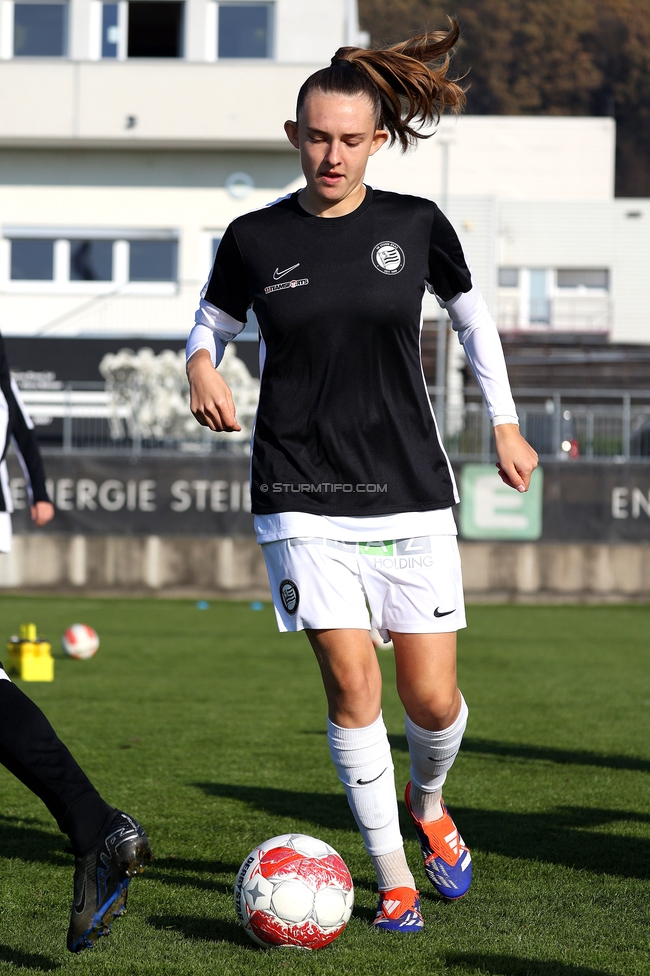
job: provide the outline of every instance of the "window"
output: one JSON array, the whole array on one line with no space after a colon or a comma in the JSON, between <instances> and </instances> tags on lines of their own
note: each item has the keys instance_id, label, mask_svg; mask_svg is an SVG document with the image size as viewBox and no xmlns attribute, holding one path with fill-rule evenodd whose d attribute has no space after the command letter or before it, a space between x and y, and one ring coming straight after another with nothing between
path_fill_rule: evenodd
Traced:
<instances>
[{"instance_id":1,"label":"window","mask_svg":"<svg viewBox=\"0 0 650 976\"><path fill-rule=\"evenodd\" d=\"M174 230L102 229L88 231L41 228L6 227L5 232L9 255L9 284L14 285L11 290L44 293L58 292L92 294L105 294L113 291L154 294L173 294L177 289L178 237Z\"/></svg>"},{"instance_id":2,"label":"window","mask_svg":"<svg viewBox=\"0 0 650 976\"><path fill-rule=\"evenodd\" d=\"M183 3L174 0L130 0L128 7L128 57L141 58L177 58L182 56Z\"/></svg>"},{"instance_id":3,"label":"window","mask_svg":"<svg viewBox=\"0 0 650 976\"><path fill-rule=\"evenodd\" d=\"M129 254L129 280L135 282L172 281L176 280L177 248L177 242L172 240L131 240Z\"/></svg>"},{"instance_id":4,"label":"window","mask_svg":"<svg viewBox=\"0 0 650 976\"><path fill-rule=\"evenodd\" d=\"M109 240L70 240L70 273L69 277L71 281L111 281L113 277L113 242Z\"/></svg>"},{"instance_id":5,"label":"window","mask_svg":"<svg viewBox=\"0 0 650 976\"><path fill-rule=\"evenodd\" d=\"M39 239L17 239L11 241L11 253L10 274L11 280L34 281L49 281L54 279L54 240Z\"/></svg>"},{"instance_id":6,"label":"window","mask_svg":"<svg viewBox=\"0 0 650 976\"><path fill-rule=\"evenodd\" d=\"M515 268L500 268L498 274L498 281L499 287L504 287L517 288L519 284L519 269Z\"/></svg>"},{"instance_id":7,"label":"window","mask_svg":"<svg viewBox=\"0 0 650 976\"><path fill-rule=\"evenodd\" d=\"M272 56L271 43L272 5L261 3L218 3L218 58L268 58Z\"/></svg>"},{"instance_id":8,"label":"window","mask_svg":"<svg viewBox=\"0 0 650 976\"><path fill-rule=\"evenodd\" d=\"M119 10L118 3L103 3L102 8L102 30L101 53L102 58L118 58L119 35L118 12Z\"/></svg>"},{"instance_id":9,"label":"window","mask_svg":"<svg viewBox=\"0 0 650 976\"><path fill-rule=\"evenodd\" d=\"M608 290L609 286L609 273L608 269L558 269L557 274L557 284L558 288L580 288Z\"/></svg>"},{"instance_id":10,"label":"window","mask_svg":"<svg viewBox=\"0 0 650 976\"><path fill-rule=\"evenodd\" d=\"M14 4L14 35L13 52L15 57L61 57L67 54L67 18L68 8L67 3L23 3L19 2Z\"/></svg>"},{"instance_id":11,"label":"window","mask_svg":"<svg viewBox=\"0 0 650 976\"><path fill-rule=\"evenodd\" d=\"M530 304L529 321L532 323L550 323L550 304L547 291L547 273L546 269L530 269Z\"/></svg>"}]
</instances>

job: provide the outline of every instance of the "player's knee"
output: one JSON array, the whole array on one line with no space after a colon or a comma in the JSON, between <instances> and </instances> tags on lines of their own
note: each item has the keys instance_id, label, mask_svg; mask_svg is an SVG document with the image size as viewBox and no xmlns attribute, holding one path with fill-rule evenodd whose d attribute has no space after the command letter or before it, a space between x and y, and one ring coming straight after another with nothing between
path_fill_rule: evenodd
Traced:
<instances>
[{"instance_id":1,"label":"player's knee","mask_svg":"<svg viewBox=\"0 0 650 976\"><path fill-rule=\"evenodd\" d=\"M374 674L370 674L366 669L360 668L347 669L333 676L335 688L339 698L347 700L366 700L379 694L381 690L377 685Z\"/></svg>"},{"instance_id":2,"label":"player's knee","mask_svg":"<svg viewBox=\"0 0 650 976\"><path fill-rule=\"evenodd\" d=\"M407 706L407 712L412 721L421 727L433 731L440 731L452 725L459 714L461 703L461 697L458 689L455 685L453 688L443 689L436 689L416 697Z\"/></svg>"}]
</instances>

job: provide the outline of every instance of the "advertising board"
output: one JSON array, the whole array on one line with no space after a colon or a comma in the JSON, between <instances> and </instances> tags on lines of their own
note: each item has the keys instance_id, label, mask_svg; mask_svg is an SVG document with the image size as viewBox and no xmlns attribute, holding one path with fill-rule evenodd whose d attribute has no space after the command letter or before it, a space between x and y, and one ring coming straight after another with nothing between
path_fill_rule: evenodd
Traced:
<instances>
[{"instance_id":1,"label":"advertising board","mask_svg":"<svg viewBox=\"0 0 650 976\"><path fill-rule=\"evenodd\" d=\"M152 456L57 454L44 456L49 490L58 512L45 532L96 535L253 535L248 483L249 459L225 454ZM456 471L462 502L456 510L461 538L469 540L587 542L650 542L650 464L595 464L567 462L547 463L535 473L529 493L519 494L501 484L494 465L461 464ZM15 508L14 530L19 533L32 531L24 478L16 457L9 456L9 471Z\"/></svg>"}]
</instances>

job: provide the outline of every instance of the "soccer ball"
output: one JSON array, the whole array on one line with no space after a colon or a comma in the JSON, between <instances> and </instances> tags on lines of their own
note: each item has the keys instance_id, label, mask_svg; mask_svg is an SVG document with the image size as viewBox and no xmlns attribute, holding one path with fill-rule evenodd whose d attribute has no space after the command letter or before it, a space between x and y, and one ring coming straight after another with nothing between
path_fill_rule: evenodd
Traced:
<instances>
[{"instance_id":1,"label":"soccer ball","mask_svg":"<svg viewBox=\"0 0 650 976\"><path fill-rule=\"evenodd\" d=\"M265 947L293 946L308 949L322 949L340 935L349 920L354 902L353 882L344 861L333 848L321 840L303 834L286 834L270 839L255 848L244 861L238 873L234 889L235 907L239 921L252 940Z\"/></svg>"},{"instance_id":2,"label":"soccer ball","mask_svg":"<svg viewBox=\"0 0 650 976\"><path fill-rule=\"evenodd\" d=\"M375 649L380 650L393 650L393 642L391 641L385 642L376 628L372 627L370 632L370 636Z\"/></svg>"},{"instance_id":3,"label":"soccer ball","mask_svg":"<svg viewBox=\"0 0 650 976\"><path fill-rule=\"evenodd\" d=\"M87 625L77 623L68 628L64 633L62 637L62 647L66 655L73 658L83 660L93 657L97 651L99 646L99 639L95 630Z\"/></svg>"}]
</instances>

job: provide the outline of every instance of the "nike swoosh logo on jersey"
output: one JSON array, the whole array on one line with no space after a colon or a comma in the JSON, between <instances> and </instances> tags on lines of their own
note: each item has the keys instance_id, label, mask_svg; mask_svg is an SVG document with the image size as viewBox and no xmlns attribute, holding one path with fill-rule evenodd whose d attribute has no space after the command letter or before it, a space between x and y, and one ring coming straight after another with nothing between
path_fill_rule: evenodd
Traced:
<instances>
[{"instance_id":1,"label":"nike swoosh logo on jersey","mask_svg":"<svg viewBox=\"0 0 650 976\"><path fill-rule=\"evenodd\" d=\"M386 771L387 766L380 774L372 779L365 781L361 779L358 779L357 782L358 785L368 785L373 782L379 779Z\"/></svg>"},{"instance_id":2,"label":"nike swoosh logo on jersey","mask_svg":"<svg viewBox=\"0 0 650 976\"><path fill-rule=\"evenodd\" d=\"M278 280L291 271L298 267L299 267L300 263L298 263L293 265L282 271L280 271L276 266L273 276L274 280Z\"/></svg>"},{"instance_id":3,"label":"nike swoosh logo on jersey","mask_svg":"<svg viewBox=\"0 0 650 976\"><path fill-rule=\"evenodd\" d=\"M446 616L454 612L455 612L455 608L449 611L441 612L439 611L439 607L434 610L434 617L439 618Z\"/></svg>"}]
</instances>

